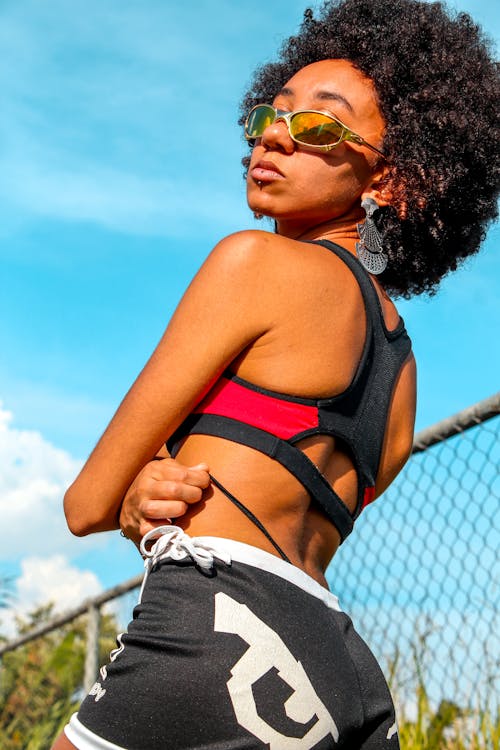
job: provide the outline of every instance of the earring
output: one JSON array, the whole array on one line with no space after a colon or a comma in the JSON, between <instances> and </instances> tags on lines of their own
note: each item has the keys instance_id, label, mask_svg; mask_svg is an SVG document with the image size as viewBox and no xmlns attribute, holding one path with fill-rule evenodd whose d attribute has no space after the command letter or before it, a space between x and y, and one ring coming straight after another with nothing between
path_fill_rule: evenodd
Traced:
<instances>
[{"instance_id":1,"label":"earring","mask_svg":"<svg viewBox=\"0 0 500 750\"><path fill-rule=\"evenodd\" d=\"M357 230L359 235L360 241L355 243L356 253L359 260L366 270L373 275L380 275L386 268L388 260L387 256L383 251L382 237L374 222L373 217L374 212L380 208L373 198L367 198L362 201L361 205L366 213L366 218L364 222L357 225Z\"/></svg>"}]
</instances>

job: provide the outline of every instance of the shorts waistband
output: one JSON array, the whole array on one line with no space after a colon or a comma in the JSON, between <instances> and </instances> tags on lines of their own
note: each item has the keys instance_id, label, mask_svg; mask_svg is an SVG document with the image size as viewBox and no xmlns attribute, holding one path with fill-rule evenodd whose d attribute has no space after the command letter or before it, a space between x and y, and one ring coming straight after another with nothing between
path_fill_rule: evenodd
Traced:
<instances>
[{"instance_id":1,"label":"shorts waistband","mask_svg":"<svg viewBox=\"0 0 500 750\"><path fill-rule=\"evenodd\" d=\"M223 537L209 536L191 537L177 526L170 525L156 528L146 534L141 543L141 551L145 558L146 573L141 591L140 600L148 574L157 562L164 560L180 561L190 559L203 569L210 571L216 558L227 566L233 562L239 562L267 572L286 580L314 597L323 601L325 605L334 610L341 611L337 597L301 569L266 551L246 543ZM147 549L148 541L155 541L151 549Z\"/></svg>"},{"instance_id":2,"label":"shorts waistband","mask_svg":"<svg viewBox=\"0 0 500 750\"><path fill-rule=\"evenodd\" d=\"M338 597L320 584L308 574L299 568L279 557L257 547L238 541L227 538L210 536L202 536L193 538L204 544L219 548L230 555L233 561L241 562L271 573L286 580L319 599L332 609L341 611Z\"/></svg>"}]
</instances>

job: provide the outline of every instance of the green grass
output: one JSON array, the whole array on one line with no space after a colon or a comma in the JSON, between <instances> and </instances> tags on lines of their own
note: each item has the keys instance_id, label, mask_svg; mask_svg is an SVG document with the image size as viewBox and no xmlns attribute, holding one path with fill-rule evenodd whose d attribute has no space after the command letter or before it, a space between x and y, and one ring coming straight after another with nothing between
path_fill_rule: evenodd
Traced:
<instances>
[{"instance_id":1,"label":"green grass","mask_svg":"<svg viewBox=\"0 0 500 750\"><path fill-rule=\"evenodd\" d=\"M400 711L399 732L401 750L500 750L500 715L493 716L488 709L462 707L450 700L442 699L437 708L433 709L419 671L419 683L416 689L415 716L410 719L405 717L404 709ZM397 689L392 691L397 697Z\"/></svg>"}]
</instances>

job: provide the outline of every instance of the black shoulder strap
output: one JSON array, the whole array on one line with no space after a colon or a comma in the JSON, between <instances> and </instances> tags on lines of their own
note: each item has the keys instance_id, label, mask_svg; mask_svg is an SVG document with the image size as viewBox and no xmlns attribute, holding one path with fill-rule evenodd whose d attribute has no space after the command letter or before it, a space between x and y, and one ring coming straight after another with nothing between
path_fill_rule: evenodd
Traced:
<instances>
[{"instance_id":1,"label":"black shoulder strap","mask_svg":"<svg viewBox=\"0 0 500 750\"><path fill-rule=\"evenodd\" d=\"M334 399L320 402L320 425L345 441L355 457L358 476L358 489L361 493L364 486L374 486L377 477L388 413L395 383L403 364L411 349L411 342L406 332L402 318L394 331L388 331L385 325L382 308L375 288L367 272L351 252L329 241L324 240L315 242L334 252L351 270L359 285L365 304L367 327L365 347L358 370L352 383L345 392ZM355 517L359 512L363 498L359 494Z\"/></svg>"}]
</instances>

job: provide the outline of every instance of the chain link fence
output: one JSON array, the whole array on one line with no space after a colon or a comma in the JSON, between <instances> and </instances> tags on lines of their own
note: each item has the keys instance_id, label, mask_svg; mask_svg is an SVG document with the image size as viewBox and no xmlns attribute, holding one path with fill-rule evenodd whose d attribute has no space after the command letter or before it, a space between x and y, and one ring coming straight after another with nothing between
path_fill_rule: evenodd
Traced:
<instances>
[{"instance_id":1,"label":"chain link fence","mask_svg":"<svg viewBox=\"0 0 500 750\"><path fill-rule=\"evenodd\" d=\"M339 596L341 605L352 616L357 628L373 649L390 681L401 714L411 717L419 710L416 704L423 691L435 708L444 702L453 703L463 711L488 711L493 717L498 715L500 690L500 419L500 393L493 397L417 435L413 455L402 473L380 501L368 507L358 521L356 531L339 550L329 569L329 583Z\"/></svg>"},{"instance_id":2,"label":"chain link fence","mask_svg":"<svg viewBox=\"0 0 500 750\"><path fill-rule=\"evenodd\" d=\"M500 538L500 393L416 435L413 454L404 470L380 501L368 507L357 522L356 532L342 545L326 574L332 589L339 597L342 608L352 616L357 628L373 649L390 681L402 717L416 715L423 692L431 705L438 706L444 701L471 710L498 716L500 688L500 566L498 553ZM103 621L124 628L137 598L140 576L85 602L74 611L54 619L8 643L0 644L0 658L23 653L23 658L36 660L40 642L50 636L54 650L67 635L68 623L80 624L81 659L75 667L80 670L82 688L75 692L61 709L61 719L92 684L111 635L103 632ZM45 747L42 739L27 747ZM40 680L39 690L47 689L45 680Z\"/></svg>"}]
</instances>

